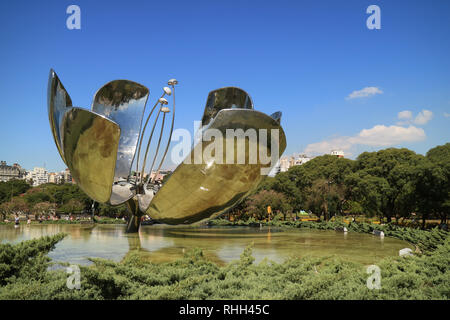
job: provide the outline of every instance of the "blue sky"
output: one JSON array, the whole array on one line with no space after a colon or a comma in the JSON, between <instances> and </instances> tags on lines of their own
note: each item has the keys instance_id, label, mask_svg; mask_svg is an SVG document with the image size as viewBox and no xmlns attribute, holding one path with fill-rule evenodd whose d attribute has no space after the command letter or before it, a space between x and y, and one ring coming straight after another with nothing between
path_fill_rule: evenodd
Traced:
<instances>
[{"instance_id":1,"label":"blue sky","mask_svg":"<svg viewBox=\"0 0 450 320\"><path fill-rule=\"evenodd\" d=\"M430 148L450 141L450 1L281 1L78 1L0 1L0 124L0 159L10 163L17 162L27 169L45 165L51 171L64 169L52 137L48 121L46 101L47 78L50 67L55 69L72 98L74 105L89 108L94 94L105 83L115 79L130 79L150 88L150 105L158 97L167 80L176 77L180 83L177 89L177 115L175 127L193 130L193 121L201 119L208 92L222 86L239 86L251 95L257 109L269 114L280 109L283 113L282 124L286 133L288 146L284 154L307 152L312 155L328 152L330 148L341 148L352 158L364 151L373 151L390 146L406 147L423 154ZM81 9L81 30L69 30L66 26L66 7L76 3ZM366 7L376 3L381 9L381 30L369 30L366 26Z\"/></svg>"}]
</instances>

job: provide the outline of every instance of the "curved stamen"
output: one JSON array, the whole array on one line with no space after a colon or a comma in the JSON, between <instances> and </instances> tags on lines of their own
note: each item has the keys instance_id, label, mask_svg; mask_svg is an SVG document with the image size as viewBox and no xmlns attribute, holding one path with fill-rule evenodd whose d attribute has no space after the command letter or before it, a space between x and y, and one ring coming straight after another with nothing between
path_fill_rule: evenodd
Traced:
<instances>
[{"instance_id":1,"label":"curved stamen","mask_svg":"<svg viewBox=\"0 0 450 320\"><path fill-rule=\"evenodd\" d=\"M163 112L163 117L160 134L156 150L155 154L151 167L150 166L149 176L151 176L152 170L158 154L163 132L165 120L166 112ZM145 187L146 187L150 179L147 179L147 183L145 183ZM153 181L153 177L151 180ZM145 191L145 188L144 189Z\"/></svg>"},{"instance_id":2,"label":"curved stamen","mask_svg":"<svg viewBox=\"0 0 450 320\"><path fill-rule=\"evenodd\" d=\"M140 135L140 139L139 143L138 152L136 160L136 185L138 182L139 162L140 157L140 153L142 146L142 139L143 141L145 131L151 116L159 102L159 99L158 99L147 118L144 126L142 131ZM165 96L166 92L165 91L161 97L162 98Z\"/></svg>"},{"instance_id":3,"label":"curved stamen","mask_svg":"<svg viewBox=\"0 0 450 320\"><path fill-rule=\"evenodd\" d=\"M155 127L159 118L159 116L161 112L161 107L158 112L157 116L153 125L149 140L148 141L145 154L142 168L140 177L140 181L142 181L143 180L145 167L147 157L149 149L150 144L151 142Z\"/></svg>"},{"instance_id":4,"label":"curved stamen","mask_svg":"<svg viewBox=\"0 0 450 320\"><path fill-rule=\"evenodd\" d=\"M172 119L171 126L168 143L167 143L165 151L157 170L155 176L151 179L152 184L155 180L160 171L162 165L164 161L168 151L170 144L173 131L175 114L175 87L176 86L172 85L173 99L173 114Z\"/></svg>"}]
</instances>

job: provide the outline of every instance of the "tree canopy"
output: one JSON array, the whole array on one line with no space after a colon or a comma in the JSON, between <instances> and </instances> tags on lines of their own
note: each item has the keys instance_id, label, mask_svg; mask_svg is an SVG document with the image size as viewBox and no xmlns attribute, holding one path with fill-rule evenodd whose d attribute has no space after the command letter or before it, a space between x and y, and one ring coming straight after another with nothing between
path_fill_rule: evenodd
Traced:
<instances>
[{"instance_id":1,"label":"tree canopy","mask_svg":"<svg viewBox=\"0 0 450 320\"><path fill-rule=\"evenodd\" d=\"M364 214L370 217L376 216L386 218L390 222L392 217L409 217L412 213L420 215L424 220L430 216L440 217L442 222L446 221L450 206L450 143L429 150L425 157L405 148L390 148L374 152L363 152L354 160L327 155L316 157L302 165L291 167L288 171L279 173L274 177L268 177L261 183L257 192L272 190L284 196L293 211L306 210L322 216L327 220L333 215L346 214Z\"/></svg>"}]
</instances>

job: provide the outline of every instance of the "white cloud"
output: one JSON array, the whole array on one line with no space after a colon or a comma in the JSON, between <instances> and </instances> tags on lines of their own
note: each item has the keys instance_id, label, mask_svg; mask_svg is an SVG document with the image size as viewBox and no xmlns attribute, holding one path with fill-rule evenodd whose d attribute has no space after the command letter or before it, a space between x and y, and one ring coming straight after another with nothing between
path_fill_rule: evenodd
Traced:
<instances>
[{"instance_id":1,"label":"white cloud","mask_svg":"<svg viewBox=\"0 0 450 320\"><path fill-rule=\"evenodd\" d=\"M411 120L413 118L412 113L411 111L405 110L406 111L402 111L398 113L398 119L403 120Z\"/></svg>"},{"instance_id":2,"label":"white cloud","mask_svg":"<svg viewBox=\"0 0 450 320\"><path fill-rule=\"evenodd\" d=\"M425 139L426 135L423 129L414 126L404 127L392 125L391 126L377 125L372 128L361 130L357 135L348 137L349 136L337 137L316 143L310 144L305 148L304 152L311 155L329 153L333 149L341 149L346 152L356 145L363 145L375 147L385 147L397 145L404 143L421 141Z\"/></svg>"},{"instance_id":3,"label":"white cloud","mask_svg":"<svg viewBox=\"0 0 450 320\"><path fill-rule=\"evenodd\" d=\"M397 125L408 125L412 124L419 125L424 125L430 121L433 117L433 112L429 110L424 109L420 112L419 112L415 118L413 118L412 112L408 110L402 111L398 113L398 119L403 121L401 121L397 122Z\"/></svg>"},{"instance_id":4,"label":"white cloud","mask_svg":"<svg viewBox=\"0 0 450 320\"><path fill-rule=\"evenodd\" d=\"M325 154L329 154L332 150L336 149L340 149L344 151L347 151L353 146L349 140L350 137L337 137L332 139L310 144L307 145L303 153L310 155Z\"/></svg>"},{"instance_id":5,"label":"white cloud","mask_svg":"<svg viewBox=\"0 0 450 320\"><path fill-rule=\"evenodd\" d=\"M450 113L444 112L444 117L448 118L449 116L450 118Z\"/></svg>"},{"instance_id":6,"label":"white cloud","mask_svg":"<svg viewBox=\"0 0 450 320\"><path fill-rule=\"evenodd\" d=\"M388 146L397 145L401 143L408 142L414 142L424 140L426 136L424 131L422 128L418 128L414 126L404 127L392 125L390 126L381 125L377 125L370 129L364 129L355 137L351 138L352 142L355 144L375 146Z\"/></svg>"},{"instance_id":7,"label":"white cloud","mask_svg":"<svg viewBox=\"0 0 450 320\"><path fill-rule=\"evenodd\" d=\"M366 87L360 90L356 90L349 94L350 95L346 98L347 100L356 98L360 98L369 97L377 94L381 94L384 92L383 91L376 87Z\"/></svg>"},{"instance_id":8,"label":"white cloud","mask_svg":"<svg viewBox=\"0 0 450 320\"><path fill-rule=\"evenodd\" d=\"M433 112L429 110L422 110L416 117L414 121L415 124L419 125L423 125L429 122L433 117Z\"/></svg>"}]
</instances>

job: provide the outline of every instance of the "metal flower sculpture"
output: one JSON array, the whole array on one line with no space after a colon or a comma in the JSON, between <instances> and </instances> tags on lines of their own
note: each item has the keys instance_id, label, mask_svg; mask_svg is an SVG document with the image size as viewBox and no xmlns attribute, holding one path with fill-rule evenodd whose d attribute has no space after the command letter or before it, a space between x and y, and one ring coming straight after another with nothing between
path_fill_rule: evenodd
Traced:
<instances>
[{"instance_id":1,"label":"metal flower sculpture","mask_svg":"<svg viewBox=\"0 0 450 320\"><path fill-rule=\"evenodd\" d=\"M160 189L156 186L155 180L167 155L173 131L175 115L175 86L178 82L174 79L169 80L168 87L164 87L162 96L158 99L149 113L143 126L142 122L149 91L145 86L128 80L115 80L104 85L95 95L91 111L73 106L70 97L55 72L50 70L48 89L48 110L50 125L58 151L71 172L74 180L89 197L98 202L116 205L127 203L131 213L126 232L138 232L140 224L140 216L148 214L152 219L169 224L189 224L218 216L232 208L253 191L264 177L260 170L270 170L286 148L286 138L280 125L281 113L277 112L269 116L253 109L253 102L247 93L239 88L229 87L216 90L209 93L201 125L201 137L184 161L175 170ZM170 130L165 148L160 147L167 116L171 111L164 96L173 96L173 103ZM158 119L162 119L156 150L149 152ZM147 144L143 144L144 134L152 115L154 119ZM202 157L202 150L210 150L214 147L213 158ZM229 130L245 132L243 136L227 136ZM234 158L244 147L244 161ZM258 157L252 162L250 150L258 150ZM149 173L145 174L147 162L152 157ZM271 162L263 161L262 154L271 158ZM156 161L160 150L164 150L160 158L158 165ZM248 132L255 132L254 140L249 138ZM207 133L216 132L214 141ZM223 145L224 154L218 152ZM218 139L217 134L227 138ZM132 173L132 164L137 169Z\"/></svg>"}]
</instances>

